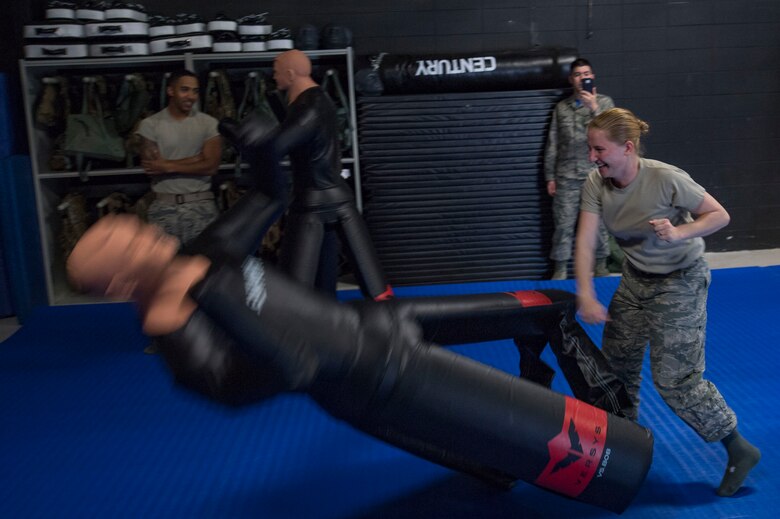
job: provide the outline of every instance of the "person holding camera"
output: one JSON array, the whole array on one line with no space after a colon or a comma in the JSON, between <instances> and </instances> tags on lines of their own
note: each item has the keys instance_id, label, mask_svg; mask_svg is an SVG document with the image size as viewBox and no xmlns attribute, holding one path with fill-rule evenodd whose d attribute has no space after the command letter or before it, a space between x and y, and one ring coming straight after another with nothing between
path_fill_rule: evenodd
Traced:
<instances>
[{"instance_id":1,"label":"person holding camera","mask_svg":"<svg viewBox=\"0 0 780 519\"><path fill-rule=\"evenodd\" d=\"M579 58L571 63L569 81L573 88L571 96L557 103L554 109L549 129L544 159L544 174L547 192L553 199L554 232L550 257L554 262L553 280L562 280L568 278L567 269L568 263L571 258L579 210L581 188L593 165L588 161L587 126L595 116L615 106L613 100L608 96L598 93L594 83L595 75L589 62L583 58ZM602 224L599 234L599 242L596 254L595 274L602 277L609 274L606 263L609 252L608 235Z\"/></svg>"}]
</instances>

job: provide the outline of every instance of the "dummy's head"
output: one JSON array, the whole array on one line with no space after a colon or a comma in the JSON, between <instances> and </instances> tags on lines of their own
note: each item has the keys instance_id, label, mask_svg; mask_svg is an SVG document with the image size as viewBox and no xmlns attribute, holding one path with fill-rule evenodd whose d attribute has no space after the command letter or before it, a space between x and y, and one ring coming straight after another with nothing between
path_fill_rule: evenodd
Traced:
<instances>
[{"instance_id":1,"label":"dummy's head","mask_svg":"<svg viewBox=\"0 0 780 519\"><path fill-rule=\"evenodd\" d=\"M91 226L78 242L68 258L66 266L69 279L75 288L84 292L125 300L136 298L144 294L138 292L154 286L156 278L170 262L176 254L179 245L177 239L164 233L159 227L141 222L138 218L128 215L107 215Z\"/></svg>"},{"instance_id":2,"label":"dummy's head","mask_svg":"<svg viewBox=\"0 0 780 519\"><path fill-rule=\"evenodd\" d=\"M311 62L308 56L304 52L294 49L282 53L277 56L274 61L274 71L273 78L277 85L277 89L283 91L288 90L293 83L302 78L306 79L310 79L312 68Z\"/></svg>"}]
</instances>

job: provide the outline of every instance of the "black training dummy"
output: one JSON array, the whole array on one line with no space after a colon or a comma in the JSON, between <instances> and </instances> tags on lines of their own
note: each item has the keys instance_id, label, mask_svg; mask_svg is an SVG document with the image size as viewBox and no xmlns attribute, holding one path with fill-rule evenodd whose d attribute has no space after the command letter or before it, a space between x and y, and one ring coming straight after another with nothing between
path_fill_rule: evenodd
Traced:
<instances>
[{"instance_id":1,"label":"black training dummy","mask_svg":"<svg viewBox=\"0 0 780 519\"><path fill-rule=\"evenodd\" d=\"M418 326L388 305L365 301L355 306L343 305L316 294L268 268L255 257L240 263L226 259L214 263L206 278L190 292L200 308L180 331L163 338L161 348L180 382L216 398L233 402L258 400L281 391L307 392L329 413L378 438L430 460L504 487L520 479L576 499L619 512L629 504L647 474L652 455L652 437L649 431L632 422L425 342Z\"/></svg>"},{"instance_id":2,"label":"black training dummy","mask_svg":"<svg viewBox=\"0 0 780 519\"><path fill-rule=\"evenodd\" d=\"M579 500L619 512L629 505L645 477L652 457L653 435L641 426L587 404L494 369L424 341L418 320L435 336L461 343L457 337L474 338L445 318L457 315L456 305L439 308L442 327L436 332L436 308L424 299L419 306L367 301L344 305L317 294L250 257L236 256L238 247L224 248L224 238L254 251L262 237L265 225L241 212L260 208L247 202L228 211L196 241L186 245L181 253L206 255L213 263L206 278L190 291L199 307L184 327L159 339L162 353L180 383L210 397L231 404L251 403L284 391L306 392L329 413L376 437L422 457L506 488L519 479ZM522 297L536 297L536 307L526 300L531 324L519 324L507 332L534 335L548 331L547 318L533 318L546 305L568 304L555 290ZM468 296L458 310L468 316L469 306Z\"/></svg>"},{"instance_id":3,"label":"black training dummy","mask_svg":"<svg viewBox=\"0 0 780 519\"><path fill-rule=\"evenodd\" d=\"M307 286L315 286L327 293L334 294L338 273L338 237L344 244L346 253L353 266L364 295L377 301L392 297L392 290L386 281L367 229L355 205L353 193L340 174L342 168L335 106L319 87L312 87L301 93L289 107L285 121L277 128L269 116L254 113L239 124L225 119L220 124L220 133L240 150L253 170L262 171L264 189L270 198L287 200L287 181L281 163L284 156L289 156L292 170L292 191L280 255L280 264L285 272Z\"/></svg>"}]
</instances>

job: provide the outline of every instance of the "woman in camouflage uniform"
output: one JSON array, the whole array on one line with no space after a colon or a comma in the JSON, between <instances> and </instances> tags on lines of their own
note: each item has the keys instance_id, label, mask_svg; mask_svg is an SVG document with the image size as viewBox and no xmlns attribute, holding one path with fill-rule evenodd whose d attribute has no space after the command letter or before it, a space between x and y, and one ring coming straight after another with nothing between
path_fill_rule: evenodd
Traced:
<instances>
[{"instance_id":1,"label":"woman in camouflage uniform","mask_svg":"<svg viewBox=\"0 0 780 519\"><path fill-rule=\"evenodd\" d=\"M722 441L728 453L728 466L717 493L722 496L732 495L740 488L749 472L760 460L760 452L737 432L737 418L713 383L703 378L705 358L706 303L711 274L704 258L704 236L710 235L728 224L730 217L726 210L685 172L674 166L640 156L640 136L648 132L649 126L627 110L614 107L595 117L588 127L589 160L599 169L590 174L583 187L576 247L575 268L580 317L587 323L606 323L603 338L603 352L615 372L625 383L636 410L645 348L650 343L650 367L656 389L670 408L707 442ZM625 254L622 280L607 310L597 300L593 284L592 271L599 224L602 220Z\"/></svg>"}]
</instances>

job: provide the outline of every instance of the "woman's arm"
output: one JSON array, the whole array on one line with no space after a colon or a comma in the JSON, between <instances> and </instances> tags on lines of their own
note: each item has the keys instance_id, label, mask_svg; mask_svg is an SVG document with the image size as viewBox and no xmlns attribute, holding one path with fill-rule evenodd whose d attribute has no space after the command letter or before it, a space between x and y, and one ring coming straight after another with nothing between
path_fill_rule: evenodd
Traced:
<instances>
[{"instance_id":1,"label":"woman's arm","mask_svg":"<svg viewBox=\"0 0 780 519\"><path fill-rule=\"evenodd\" d=\"M709 193L705 193L702 201L698 207L692 212L696 218L693 222L682 224L676 227L667 219L655 219L649 221L658 237L671 243L692 238L708 236L726 226L730 221L730 216L723 206L713 197Z\"/></svg>"},{"instance_id":2,"label":"woman's arm","mask_svg":"<svg viewBox=\"0 0 780 519\"><path fill-rule=\"evenodd\" d=\"M577 300L580 317L587 323L600 323L609 319L606 309L601 305L596 297L593 281L594 253L597 240L600 221L600 215L585 211L580 211L576 238L575 253L575 273L577 288Z\"/></svg>"}]
</instances>

